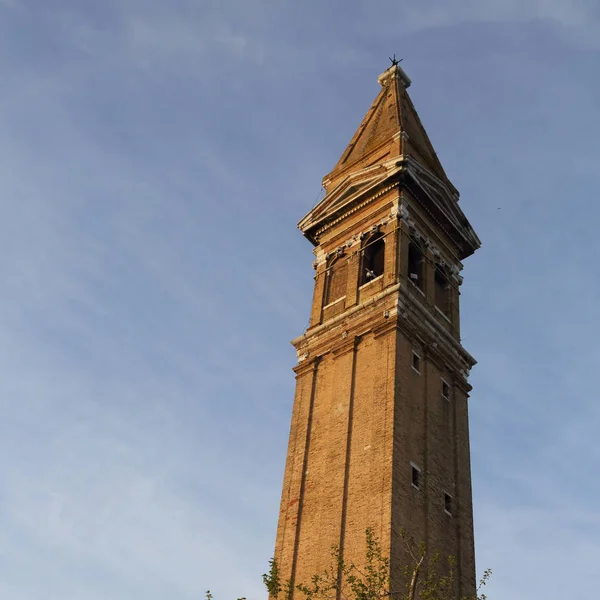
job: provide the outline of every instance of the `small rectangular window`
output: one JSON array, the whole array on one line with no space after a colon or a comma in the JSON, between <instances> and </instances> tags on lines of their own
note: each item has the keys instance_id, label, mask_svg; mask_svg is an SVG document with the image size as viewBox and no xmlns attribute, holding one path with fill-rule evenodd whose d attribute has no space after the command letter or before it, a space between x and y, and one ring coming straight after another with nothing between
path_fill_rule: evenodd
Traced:
<instances>
[{"instance_id":1,"label":"small rectangular window","mask_svg":"<svg viewBox=\"0 0 600 600\"><path fill-rule=\"evenodd\" d=\"M419 355L414 352L413 351L412 360L412 368L418 373L420 373L420 359Z\"/></svg>"},{"instance_id":2,"label":"small rectangular window","mask_svg":"<svg viewBox=\"0 0 600 600\"><path fill-rule=\"evenodd\" d=\"M452 502L452 498L449 494L445 492L444 495L444 504L445 512L450 515L452 515L452 507L453 509Z\"/></svg>"},{"instance_id":3,"label":"small rectangular window","mask_svg":"<svg viewBox=\"0 0 600 600\"><path fill-rule=\"evenodd\" d=\"M451 399L450 398L450 387L448 383L442 379L442 397L447 400Z\"/></svg>"},{"instance_id":4,"label":"small rectangular window","mask_svg":"<svg viewBox=\"0 0 600 600\"><path fill-rule=\"evenodd\" d=\"M420 488L421 473L419 468L413 463L411 463L411 480L412 486L418 489Z\"/></svg>"}]
</instances>

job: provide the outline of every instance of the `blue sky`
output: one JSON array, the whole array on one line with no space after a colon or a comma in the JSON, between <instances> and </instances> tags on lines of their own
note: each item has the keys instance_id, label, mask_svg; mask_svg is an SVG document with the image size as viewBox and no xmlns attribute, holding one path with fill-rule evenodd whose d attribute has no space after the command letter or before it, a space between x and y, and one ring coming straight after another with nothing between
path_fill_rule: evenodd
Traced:
<instances>
[{"instance_id":1,"label":"blue sky","mask_svg":"<svg viewBox=\"0 0 600 600\"><path fill-rule=\"evenodd\" d=\"M432 0L420 3L245 0L0 0L0 270L2 274L0 318L0 597L10 600L198 599L209 586L219 599L266 597L259 582L273 548L294 384L291 339L305 330L312 290L311 247L295 226L320 196L320 178L332 168L378 91L377 76L396 52L413 81L411 95L449 176L461 192L461 204L484 244L465 264L462 303L464 345L480 362L472 371L471 430L478 568L494 568L489 599L596 598L593 580L600 554L598 395L600 277L598 267L600 92L600 5L590 0Z\"/></svg>"}]
</instances>

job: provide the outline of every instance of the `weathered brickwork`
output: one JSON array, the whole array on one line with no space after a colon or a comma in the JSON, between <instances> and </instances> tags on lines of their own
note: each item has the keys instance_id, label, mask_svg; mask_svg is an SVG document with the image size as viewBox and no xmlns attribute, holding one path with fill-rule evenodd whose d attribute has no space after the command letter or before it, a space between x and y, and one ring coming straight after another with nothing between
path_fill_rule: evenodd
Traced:
<instances>
[{"instance_id":1,"label":"weathered brickwork","mask_svg":"<svg viewBox=\"0 0 600 600\"><path fill-rule=\"evenodd\" d=\"M379 77L383 89L333 172L324 179L326 197L299 225L315 246L315 287L309 329L293 342L298 352L297 380L275 552L283 576L301 584L330 565L330 548L337 544L347 561L360 561L364 555L365 530L372 527L391 559L393 590L402 586L402 567L408 560L399 533L401 528L433 550L456 557L459 576L456 585L456 598L474 591L475 575L468 420L468 371L476 362L460 345L459 310L460 262L476 250L480 242L457 204L457 192L448 181L406 91L410 81L397 65ZM377 273L365 271L365 252L370 240L384 239L383 265ZM411 270L408 257L410 243L423 249L420 281ZM435 283L436 269L446 277L444 310L436 306ZM343 263L344 274L328 289L328 270ZM420 471L418 486L413 485L412 466Z\"/></svg>"}]
</instances>

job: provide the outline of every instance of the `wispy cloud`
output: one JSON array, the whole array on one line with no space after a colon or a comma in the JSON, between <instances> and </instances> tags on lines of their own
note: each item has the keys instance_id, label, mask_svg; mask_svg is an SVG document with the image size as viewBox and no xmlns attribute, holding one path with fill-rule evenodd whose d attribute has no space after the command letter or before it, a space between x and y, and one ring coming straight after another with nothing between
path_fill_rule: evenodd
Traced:
<instances>
[{"instance_id":1,"label":"wispy cloud","mask_svg":"<svg viewBox=\"0 0 600 600\"><path fill-rule=\"evenodd\" d=\"M445 3L430 3L424 6L400 6L389 3L384 7L385 12L395 14L399 19L398 26L404 31L428 28L453 26L462 23L487 22L525 22L535 20L547 20L552 21L566 28L585 29L597 23L598 15L594 3L587 0L579 0L567 3L557 0L494 0L483 3L472 0L461 0L461 1ZM389 19L385 22L390 23Z\"/></svg>"},{"instance_id":2,"label":"wispy cloud","mask_svg":"<svg viewBox=\"0 0 600 600\"><path fill-rule=\"evenodd\" d=\"M376 73L397 43L410 44L414 99L452 177L461 184L463 206L482 236L484 248L467 264L462 298L465 344L480 361L473 373L472 427L479 565L495 567L494 592L512 598L554 597L561 585L584 597L589 592L585 578L566 576L589 567L598 546L597 485L589 474L597 471L595 388L598 288L595 281L597 172L593 158L597 143L597 84L589 75L597 58L584 42L597 27L596 7L584 2L464 2L408 7L385 1L374 8L350 1L343 15L318 2L286 7L274 2L126 2L35 4L2 1L9 17L0 22L0 65L4 84L0 107L0 233L2 284L0 319L0 467L6 480L0 495L0 594L12 600L197 597L209 586L222 598L261 596L260 577L272 549L293 390L293 351L287 342L305 327L312 289L311 250L294 225L315 200L321 176L331 167L377 90ZM553 571L552 590L536 574L544 568Z\"/></svg>"},{"instance_id":3,"label":"wispy cloud","mask_svg":"<svg viewBox=\"0 0 600 600\"><path fill-rule=\"evenodd\" d=\"M148 19L142 15L129 18L125 23L125 35L127 47L134 62L143 66L148 67L156 63L163 64L167 61L184 61L191 66L198 61L208 61L219 55L228 55L236 61L260 64L264 61L266 49L263 43L240 30L234 28L232 24L225 21L203 21L199 29L197 22L167 14L153 19Z\"/></svg>"}]
</instances>

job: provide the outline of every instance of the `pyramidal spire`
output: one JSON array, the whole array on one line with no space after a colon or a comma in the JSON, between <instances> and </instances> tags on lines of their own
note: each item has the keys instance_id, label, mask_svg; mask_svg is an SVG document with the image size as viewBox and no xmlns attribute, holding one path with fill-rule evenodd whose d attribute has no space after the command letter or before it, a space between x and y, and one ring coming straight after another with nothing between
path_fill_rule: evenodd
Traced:
<instances>
[{"instance_id":1,"label":"pyramidal spire","mask_svg":"<svg viewBox=\"0 0 600 600\"><path fill-rule=\"evenodd\" d=\"M323 179L326 190L332 183L335 185L353 172L387 161L398 156L410 157L453 189L438 158L407 91L412 81L394 58L392 65L377 78L381 89L359 127L332 172Z\"/></svg>"}]
</instances>

